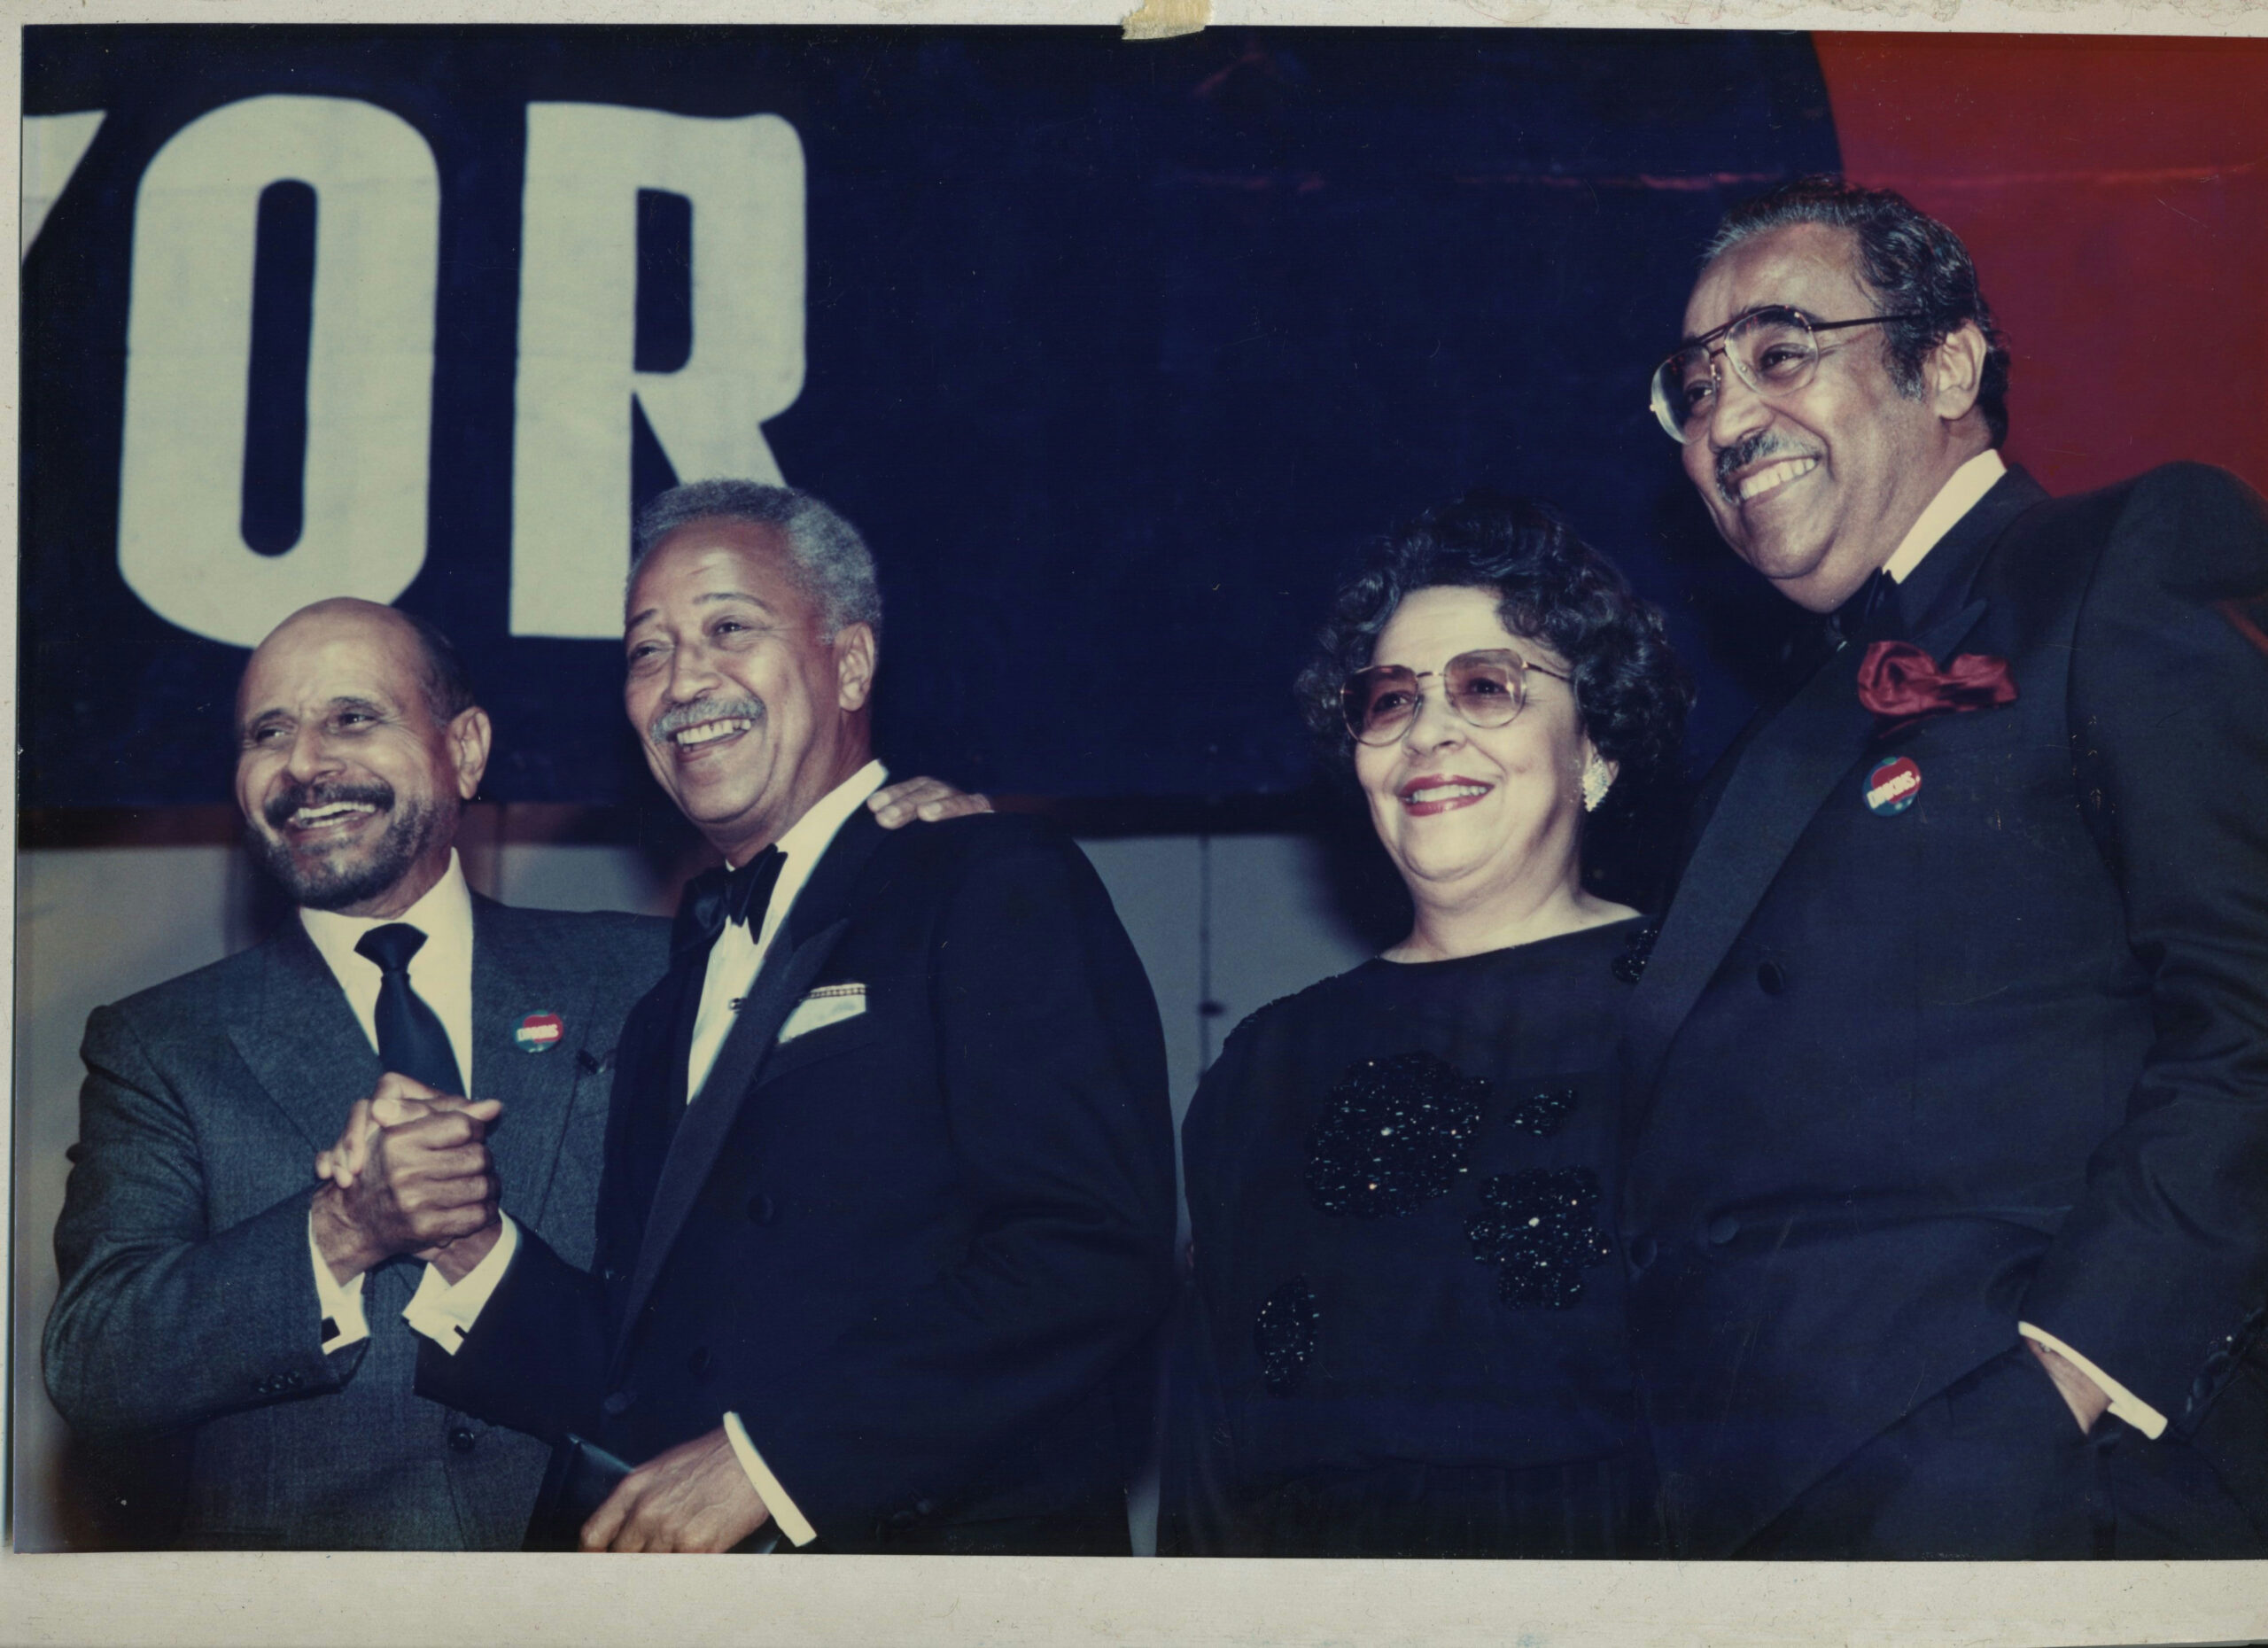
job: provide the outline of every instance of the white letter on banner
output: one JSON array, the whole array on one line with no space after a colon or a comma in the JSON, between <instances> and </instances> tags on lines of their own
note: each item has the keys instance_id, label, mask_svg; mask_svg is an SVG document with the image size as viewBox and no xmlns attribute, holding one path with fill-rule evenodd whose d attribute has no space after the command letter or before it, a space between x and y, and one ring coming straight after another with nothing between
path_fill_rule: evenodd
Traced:
<instances>
[{"instance_id":1,"label":"white letter on banner","mask_svg":"<svg viewBox=\"0 0 2268 1648\"><path fill-rule=\"evenodd\" d=\"M796 130L776 114L713 120L605 105L532 102L528 108L516 408L510 630L517 636L618 638L631 518L633 395L681 479L730 476L778 482L781 477L758 425L793 405L804 372L804 166ZM636 372L637 193L641 188L681 194L693 201L692 354L681 369L668 374Z\"/></svg>"},{"instance_id":2,"label":"white letter on banner","mask_svg":"<svg viewBox=\"0 0 2268 1648\"><path fill-rule=\"evenodd\" d=\"M120 567L126 582L161 618L199 634L247 647L305 603L339 595L391 602L424 564L439 195L438 171L425 139L401 118L359 99L277 95L240 100L200 117L171 138L150 165L139 186L135 222L120 501ZM240 529L257 217L263 189L281 180L304 181L317 196L301 537L287 553L263 556L244 543Z\"/></svg>"},{"instance_id":3,"label":"white letter on banner","mask_svg":"<svg viewBox=\"0 0 2268 1648\"><path fill-rule=\"evenodd\" d=\"M105 117L104 110L43 116L26 115L21 121L19 259L27 256L47 216L91 144Z\"/></svg>"}]
</instances>

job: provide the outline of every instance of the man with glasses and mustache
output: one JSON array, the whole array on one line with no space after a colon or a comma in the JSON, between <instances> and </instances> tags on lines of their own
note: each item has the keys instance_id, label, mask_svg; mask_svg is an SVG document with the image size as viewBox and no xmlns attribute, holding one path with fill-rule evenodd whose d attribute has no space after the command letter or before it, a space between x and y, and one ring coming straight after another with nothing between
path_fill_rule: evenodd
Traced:
<instances>
[{"instance_id":1,"label":"man with glasses and mustache","mask_svg":"<svg viewBox=\"0 0 2268 1648\"><path fill-rule=\"evenodd\" d=\"M666 492L641 512L626 610L625 704L656 780L727 862L686 890L666 977L637 1007L622 1038L594 1263L514 1219L470 1240L504 1268L476 1312L429 1335L416 1388L435 1400L561 1442L559 1491L539 1516L557 1543L589 1551L705 1551L813 1544L821 1551L1101 1554L1129 1551L1125 1467L1147 1436L1153 1368L1145 1349L1171 1296L1175 1166L1160 1023L1144 971L1095 873L1068 838L1029 818L966 817L888 837L862 805L884 778L869 733L882 615L872 556L849 521L801 492L719 479Z\"/></svg>"},{"instance_id":2,"label":"man with glasses and mustache","mask_svg":"<svg viewBox=\"0 0 2268 1648\"><path fill-rule=\"evenodd\" d=\"M1720 533L1739 556L1823 623L1823 663L1744 733L1705 789L1691 854L1632 1003L1627 1045L1642 1123L1626 1192L1634 1328L1673 1550L1694 1556L2002 1559L2268 1555L2268 529L2259 496L2222 471L2175 465L2087 496L2056 499L2002 460L2008 358L1960 240L1895 195L1806 178L1735 209L1714 236L1652 402Z\"/></svg>"}]
</instances>

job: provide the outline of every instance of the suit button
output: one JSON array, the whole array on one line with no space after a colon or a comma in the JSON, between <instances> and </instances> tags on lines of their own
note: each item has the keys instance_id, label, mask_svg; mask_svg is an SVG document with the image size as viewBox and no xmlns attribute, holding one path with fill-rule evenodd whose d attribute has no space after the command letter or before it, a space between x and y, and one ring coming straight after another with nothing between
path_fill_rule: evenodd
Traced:
<instances>
[{"instance_id":1,"label":"suit button","mask_svg":"<svg viewBox=\"0 0 2268 1648\"><path fill-rule=\"evenodd\" d=\"M711 1356L708 1347L699 1347L693 1351L688 1359L687 1365L690 1372L697 1376L704 1374L711 1365Z\"/></svg>"},{"instance_id":2,"label":"suit button","mask_svg":"<svg viewBox=\"0 0 2268 1648\"><path fill-rule=\"evenodd\" d=\"M447 1445L453 1451L462 1454L473 1451L477 1442L476 1434L469 1427L461 1426L451 1428L447 1434Z\"/></svg>"},{"instance_id":3,"label":"suit button","mask_svg":"<svg viewBox=\"0 0 2268 1648\"><path fill-rule=\"evenodd\" d=\"M1711 1218L1706 1228L1707 1240L1713 1245L1722 1246L1732 1241L1740 1232L1741 1223L1736 1217L1728 1214L1722 1214Z\"/></svg>"},{"instance_id":4,"label":"suit button","mask_svg":"<svg viewBox=\"0 0 2268 1648\"><path fill-rule=\"evenodd\" d=\"M1759 986L1767 995L1777 997L1783 994L1786 986L1786 973L1777 962L1767 961L1759 966L1756 975Z\"/></svg>"},{"instance_id":5,"label":"suit button","mask_svg":"<svg viewBox=\"0 0 2268 1648\"><path fill-rule=\"evenodd\" d=\"M1649 1235L1641 1234L1631 1239L1627 1245L1627 1254L1633 1271L1642 1271L1651 1266L1657 1256L1657 1242Z\"/></svg>"},{"instance_id":6,"label":"suit button","mask_svg":"<svg viewBox=\"0 0 2268 1648\"><path fill-rule=\"evenodd\" d=\"M773 1201L768 1194L759 1194L750 1198L746 1206L746 1214L750 1222L759 1225L769 1225L776 1219L777 1209Z\"/></svg>"},{"instance_id":7,"label":"suit button","mask_svg":"<svg viewBox=\"0 0 2268 1648\"><path fill-rule=\"evenodd\" d=\"M628 1411L635 1402L635 1394L628 1390L617 1390L607 1395L602 1403L602 1411L610 1417L618 1417Z\"/></svg>"}]
</instances>

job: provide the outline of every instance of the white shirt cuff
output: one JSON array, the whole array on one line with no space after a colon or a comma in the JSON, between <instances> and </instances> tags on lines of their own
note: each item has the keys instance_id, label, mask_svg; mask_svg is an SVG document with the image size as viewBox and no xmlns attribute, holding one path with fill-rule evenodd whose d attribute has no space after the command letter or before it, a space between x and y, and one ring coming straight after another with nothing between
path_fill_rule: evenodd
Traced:
<instances>
[{"instance_id":1,"label":"white shirt cuff","mask_svg":"<svg viewBox=\"0 0 2268 1648\"><path fill-rule=\"evenodd\" d=\"M414 1295L401 1313L410 1328L454 1356L505 1273L518 1244L517 1224L508 1216L500 1216L501 1232L490 1252L455 1284L450 1285L436 1265L429 1263Z\"/></svg>"},{"instance_id":2,"label":"white shirt cuff","mask_svg":"<svg viewBox=\"0 0 2268 1648\"><path fill-rule=\"evenodd\" d=\"M2155 1441L2167 1428L2168 1420L2153 1407L2117 1382L2088 1359L2050 1333L2030 1324L2020 1322L2017 1328L2021 1335L2055 1353L2076 1367L2109 1398L2108 1411Z\"/></svg>"},{"instance_id":3,"label":"white shirt cuff","mask_svg":"<svg viewBox=\"0 0 2268 1648\"><path fill-rule=\"evenodd\" d=\"M309 1209L308 1240L321 1319L322 1349L327 1356L368 1339L369 1329L361 1302L364 1277L359 1273L344 1284L338 1283L324 1258L315 1237L313 1209Z\"/></svg>"},{"instance_id":4,"label":"white shirt cuff","mask_svg":"<svg viewBox=\"0 0 2268 1648\"><path fill-rule=\"evenodd\" d=\"M781 1531L795 1546L807 1545L816 1538L816 1531L796 1508L750 1440L736 1413L727 1411L723 1418L723 1427L743 1469Z\"/></svg>"}]
</instances>

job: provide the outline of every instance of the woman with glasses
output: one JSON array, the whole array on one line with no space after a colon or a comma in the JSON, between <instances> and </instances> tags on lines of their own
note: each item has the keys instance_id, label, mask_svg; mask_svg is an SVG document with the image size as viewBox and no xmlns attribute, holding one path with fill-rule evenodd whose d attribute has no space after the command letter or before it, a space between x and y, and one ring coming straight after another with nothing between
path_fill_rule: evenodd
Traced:
<instances>
[{"instance_id":1,"label":"woman with glasses","mask_svg":"<svg viewBox=\"0 0 2268 1648\"><path fill-rule=\"evenodd\" d=\"M1169 1403L1161 1549L1169 1554L1602 1557L1640 1553L1651 1502L1624 1345L1622 1261L1612 1229L1620 1119L1612 1068L1617 1015L1651 939L1640 913L1586 890L1584 828L1675 758L1690 692L1654 611L1546 509L1477 494L1389 534L1341 591L1299 689L1309 727L1356 784L1413 907L1409 934L1377 958L1258 1012L1232 1035L1194 1098L1182 1136L1194 1255Z\"/></svg>"}]
</instances>

